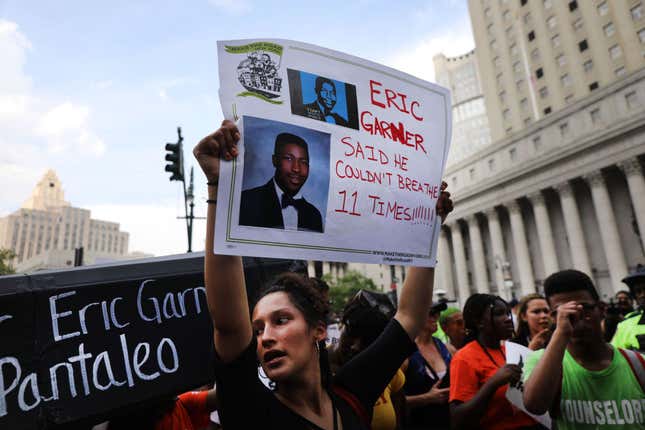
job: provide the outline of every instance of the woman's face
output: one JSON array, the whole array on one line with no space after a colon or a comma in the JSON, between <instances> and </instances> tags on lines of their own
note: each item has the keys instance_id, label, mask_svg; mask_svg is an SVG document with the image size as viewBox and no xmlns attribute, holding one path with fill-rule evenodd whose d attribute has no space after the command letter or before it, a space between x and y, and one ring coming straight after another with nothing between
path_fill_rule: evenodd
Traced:
<instances>
[{"instance_id":1,"label":"woman's face","mask_svg":"<svg viewBox=\"0 0 645 430\"><path fill-rule=\"evenodd\" d=\"M325 338L326 330L322 323L317 327L311 329L300 310L293 305L287 293L283 292L275 292L265 296L258 302L253 311L252 320L252 327L257 340L257 356L267 377L276 382L292 378L302 374L311 365L319 366L315 343Z\"/></svg>"},{"instance_id":2,"label":"woman's face","mask_svg":"<svg viewBox=\"0 0 645 430\"><path fill-rule=\"evenodd\" d=\"M550 309L545 299L533 299L528 302L526 312L520 316L528 325L531 337L535 335L544 329L549 328L551 323L550 314Z\"/></svg>"},{"instance_id":3,"label":"woman's face","mask_svg":"<svg viewBox=\"0 0 645 430\"><path fill-rule=\"evenodd\" d=\"M427 318L425 323L424 330L427 334L431 334L435 333L438 329L438 322L440 315L440 313L430 313Z\"/></svg>"},{"instance_id":4,"label":"woman's face","mask_svg":"<svg viewBox=\"0 0 645 430\"><path fill-rule=\"evenodd\" d=\"M513 337L514 329L510 310L504 302L497 300L492 307L486 310L483 315L482 327L482 331L490 335L497 336L501 341Z\"/></svg>"}]
</instances>

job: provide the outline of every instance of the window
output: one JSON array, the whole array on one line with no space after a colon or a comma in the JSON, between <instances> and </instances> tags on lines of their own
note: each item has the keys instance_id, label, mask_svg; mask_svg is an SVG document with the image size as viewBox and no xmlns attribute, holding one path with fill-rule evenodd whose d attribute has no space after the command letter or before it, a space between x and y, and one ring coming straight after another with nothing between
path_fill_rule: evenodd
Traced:
<instances>
[{"instance_id":1,"label":"window","mask_svg":"<svg viewBox=\"0 0 645 430\"><path fill-rule=\"evenodd\" d=\"M525 98L523 98L520 102L520 106L523 111L526 111L528 108L528 100Z\"/></svg>"},{"instance_id":2,"label":"window","mask_svg":"<svg viewBox=\"0 0 645 430\"><path fill-rule=\"evenodd\" d=\"M588 49L588 44L586 40L587 39L583 40L578 44L580 52L582 52Z\"/></svg>"},{"instance_id":3,"label":"window","mask_svg":"<svg viewBox=\"0 0 645 430\"><path fill-rule=\"evenodd\" d=\"M506 99L506 95L505 91L501 91L499 94L499 98L501 103L505 103Z\"/></svg>"},{"instance_id":4,"label":"window","mask_svg":"<svg viewBox=\"0 0 645 430\"><path fill-rule=\"evenodd\" d=\"M546 87L541 87L539 91L540 97L543 99L547 97L548 95L548 88Z\"/></svg>"},{"instance_id":5,"label":"window","mask_svg":"<svg viewBox=\"0 0 645 430\"><path fill-rule=\"evenodd\" d=\"M542 143L541 138L540 136L537 136L533 138L533 146L535 151L538 152L540 151L542 147Z\"/></svg>"},{"instance_id":6,"label":"window","mask_svg":"<svg viewBox=\"0 0 645 430\"><path fill-rule=\"evenodd\" d=\"M564 137L568 135L569 131L569 127L567 122L566 122L559 125L560 133L561 136Z\"/></svg>"},{"instance_id":7,"label":"window","mask_svg":"<svg viewBox=\"0 0 645 430\"><path fill-rule=\"evenodd\" d=\"M550 29L555 29L555 28L557 24L557 20L555 16L552 16L547 19L547 24Z\"/></svg>"},{"instance_id":8,"label":"window","mask_svg":"<svg viewBox=\"0 0 645 430\"><path fill-rule=\"evenodd\" d=\"M615 29L614 28L613 23L609 22L609 23L604 26L603 25L603 30L606 36L606 37L610 37L615 33Z\"/></svg>"},{"instance_id":9,"label":"window","mask_svg":"<svg viewBox=\"0 0 645 430\"><path fill-rule=\"evenodd\" d=\"M493 23L490 23L487 27L487 31L489 35L489 36L494 37L494 27Z\"/></svg>"},{"instance_id":10,"label":"window","mask_svg":"<svg viewBox=\"0 0 645 430\"><path fill-rule=\"evenodd\" d=\"M535 73L537 79L539 79L543 77L543 70L542 68L538 68Z\"/></svg>"},{"instance_id":11,"label":"window","mask_svg":"<svg viewBox=\"0 0 645 430\"><path fill-rule=\"evenodd\" d=\"M505 109L503 112L503 119L506 121L508 121L510 117L510 111L509 109Z\"/></svg>"},{"instance_id":12,"label":"window","mask_svg":"<svg viewBox=\"0 0 645 430\"><path fill-rule=\"evenodd\" d=\"M509 49L512 56L516 56L518 53L517 47L515 43L513 43L510 47Z\"/></svg>"},{"instance_id":13,"label":"window","mask_svg":"<svg viewBox=\"0 0 645 430\"><path fill-rule=\"evenodd\" d=\"M640 2L639 4L634 7L630 10L632 18L635 22L641 19L643 14L642 5Z\"/></svg>"},{"instance_id":14,"label":"window","mask_svg":"<svg viewBox=\"0 0 645 430\"><path fill-rule=\"evenodd\" d=\"M518 79L516 82L516 87L517 91L521 91L522 87L524 83L524 80L522 79Z\"/></svg>"},{"instance_id":15,"label":"window","mask_svg":"<svg viewBox=\"0 0 645 430\"><path fill-rule=\"evenodd\" d=\"M527 0L520 0L520 6L524 6L527 2Z\"/></svg>"},{"instance_id":16,"label":"window","mask_svg":"<svg viewBox=\"0 0 645 430\"><path fill-rule=\"evenodd\" d=\"M518 61L513 64L513 70L515 74L519 74L522 72L521 63Z\"/></svg>"},{"instance_id":17,"label":"window","mask_svg":"<svg viewBox=\"0 0 645 430\"><path fill-rule=\"evenodd\" d=\"M632 109L633 108L638 107L639 103L637 96L637 92L633 91L626 94L625 93L625 97L626 103L628 108Z\"/></svg>"},{"instance_id":18,"label":"window","mask_svg":"<svg viewBox=\"0 0 645 430\"><path fill-rule=\"evenodd\" d=\"M583 63L584 71L586 72L590 72L593 68L593 62L590 58L590 60L588 60Z\"/></svg>"},{"instance_id":19,"label":"window","mask_svg":"<svg viewBox=\"0 0 645 430\"><path fill-rule=\"evenodd\" d=\"M572 12L576 10L578 7L577 1L573 0L575 1L570 1L568 7L569 5L569 10Z\"/></svg>"},{"instance_id":20,"label":"window","mask_svg":"<svg viewBox=\"0 0 645 430\"><path fill-rule=\"evenodd\" d=\"M580 30L583 26L583 22L582 18L577 18L573 23L573 27L575 31Z\"/></svg>"},{"instance_id":21,"label":"window","mask_svg":"<svg viewBox=\"0 0 645 430\"><path fill-rule=\"evenodd\" d=\"M502 16L504 21L508 21L510 18L510 11L508 10L506 10L503 14Z\"/></svg>"},{"instance_id":22,"label":"window","mask_svg":"<svg viewBox=\"0 0 645 430\"><path fill-rule=\"evenodd\" d=\"M526 14L525 14L523 18L524 23L528 25L529 24L530 24L532 18L530 12Z\"/></svg>"},{"instance_id":23,"label":"window","mask_svg":"<svg viewBox=\"0 0 645 430\"><path fill-rule=\"evenodd\" d=\"M561 54L556 57L556 61L557 61L559 66L562 67L565 65L566 65L566 57L563 55L565 54Z\"/></svg>"},{"instance_id":24,"label":"window","mask_svg":"<svg viewBox=\"0 0 645 430\"><path fill-rule=\"evenodd\" d=\"M566 104L570 104L573 100L573 94L570 94L566 96L564 100Z\"/></svg>"},{"instance_id":25,"label":"window","mask_svg":"<svg viewBox=\"0 0 645 430\"><path fill-rule=\"evenodd\" d=\"M489 171L492 172L496 171L495 170L495 160L493 159L489 159L488 162Z\"/></svg>"},{"instance_id":26,"label":"window","mask_svg":"<svg viewBox=\"0 0 645 430\"><path fill-rule=\"evenodd\" d=\"M556 35L552 37L551 41L554 48L558 48L560 45L560 36L558 35Z\"/></svg>"},{"instance_id":27,"label":"window","mask_svg":"<svg viewBox=\"0 0 645 430\"><path fill-rule=\"evenodd\" d=\"M509 151L509 157L511 161L516 161L517 159L517 152L516 148L511 148Z\"/></svg>"},{"instance_id":28,"label":"window","mask_svg":"<svg viewBox=\"0 0 645 430\"><path fill-rule=\"evenodd\" d=\"M484 11L485 15L490 18L492 14L490 8L487 7Z\"/></svg>"},{"instance_id":29,"label":"window","mask_svg":"<svg viewBox=\"0 0 645 430\"><path fill-rule=\"evenodd\" d=\"M552 0L543 0L543 4L545 9L550 9L552 6Z\"/></svg>"},{"instance_id":30,"label":"window","mask_svg":"<svg viewBox=\"0 0 645 430\"><path fill-rule=\"evenodd\" d=\"M495 39L493 39L492 41L491 39L490 46L491 50L496 50L497 46L497 43Z\"/></svg>"},{"instance_id":31,"label":"window","mask_svg":"<svg viewBox=\"0 0 645 430\"><path fill-rule=\"evenodd\" d=\"M620 46L618 45L613 45L613 46L609 48L609 52L610 56L612 59L616 59L620 57L622 54L622 50Z\"/></svg>"},{"instance_id":32,"label":"window","mask_svg":"<svg viewBox=\"0 0 645 430\"><path fill-rule=\"evenodd\" d=\"M506 128L505 132L506 134L510 134L511 133L513 129L512 126L510 126Z\"/></svg>"},{"instance_id":33,"label":"window","mask_svg":"<svg viewBox=\"0 0 645 430\"><path fill-rule=\"evenodd\" d=\"M533 41L535 38L535 33L534 31L530 31L527 36L529 41Z\"/></svg>"},{"instance_id":34,"label":"window","mask_svg":"<svg viewBox=\"0 0 645 430\"><path fill-rule=\"evenodd\" d=\"M503 77L502 73L499 73L496 78L497 83L500 88L503 84Z\"/></svg>"},{"instance_id":35,"label":"window","mask_svg":"<svg viewBox=\"0 0 645 430\"><path fill-rule=\"evenodd\" d=\"M472 180L474 180L476 176L475 171L474 167L473 169L472 167L470 170L469 168L469 173L471 181Z\"/></svg>"},{"instance_id":36,"label":"window","mask_svg":"<svg viewBox=\"0 0 645 430\"><path fill-rule=\"evenodd\" d=\"M598 14L601 16L603 16L607 14L608 12L608 5L606 1L604 1L597 6Z\"/></svg>"},{"instance_id":37,"label":"window","mask_svg":"<svg viewBox=\"0 0 645 430\"><path fill-rule=\"evenodd\" d=\"M493 61L496 68L500 68L501 66L501 60L499 56L495 56L497 57L494 57Z\"/></svg>"},{"instance_id":38,"label":"window","mask_svg":"<svg viewBox=\"0 0 645 430\"><path fill-rule=\"evenodd\" d=\"M545 115L546 115L550 114L552 110L551 111L551 107L547 107L543 110L544 114Z\"/></svg>"},{"instance_id":39,"label":"window","mask_svg":"<svg viewBox=\"0 0 645 430\"><path fill-rule=\"evenodd\" d=\"M618 76L622 76L626 74L626 70L625 67L621 66L615 70L615 75Z\"/></svg>"},{"instance_id":40,"label":"window","mask_svg":"<svg viewBox=\"0 0 645 430\"><path fill-rule=\"evenodd\" d=\"M453 186L455 186L456 188L457 184L457 176L453 176L452 178Z\"/></svg>"},{"instance_id":41,"label":"window","mask_svg":"<svg viewBox=\"0 0 645 430\"><path fill-rule=\"evenodd\" d=\"M571 85L572 84L572 80L569 74L563 74L560 79L563 86L563 87L567 87Z\"/></svg>"},{"instance_id":42,"label":"window","mask_svg":"<svg viewBox=\"0 0 645 430\"><path fill-rule=\"evenodd\" d=\"M589 86L589 90L592 91L596 90L598 87L599 86L597 81L592 83Z\"/></svg>"},{"instance_id":43,"label":"window","mask_svg":"<svg viewBox=\"0 0 645 430\"><path fill-rule=\"evenodd\" d=\"M536 48L532 50L531 55L532 60L537 61L540 57L540 53L538 48ZM645 28L643 31L645 37Z\"/></svg>"},{"instance_id":44,"label":"window","mask_svg":"<svg viewBox=\"0 0 645 430\"><path fill-rule=\"evenodd\" d=\"M524 125L527 126L532 122L530 121L532 121L530 117L526 117L524 120Z\"/></svg>"},{"instance_id":45,"label":"window","mask_svg":"<svg viewBox=\"0 0 645 430\"><path fill-rule=\"evenodd\" d=\"M600 122L601 117L600 112L600 108L595 108L590 111L590 116L592 124L596 124Z\"/></svg>"},{"instance_id":46,"label":"window","mask_svg":"<svg viewBox=\"0 0 645 430\"><path fill-rule=\"evenodd\" d=\"M638 31L638 36L641 43L645 43L645 28Z\"/></svg>"}]
</instances>

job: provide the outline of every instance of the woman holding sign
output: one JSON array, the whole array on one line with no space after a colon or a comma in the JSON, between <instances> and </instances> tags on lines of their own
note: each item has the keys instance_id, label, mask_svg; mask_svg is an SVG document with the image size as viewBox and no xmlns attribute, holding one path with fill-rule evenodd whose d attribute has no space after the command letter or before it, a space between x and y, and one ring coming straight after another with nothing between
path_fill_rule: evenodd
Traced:
<instances>
[{"instance_id":1,"label":"woman holding sign","mask_svg":"<svg viewBox=\"0 0 645 430\"><path fill-rule=\"evenodd\" d=\"M517 408L506 399L506 392L509 384L516 384L520 381L522 369L519 365L506 363L505 350L501 342L512 337L514 328L510 310L507 303L501 298L490 294L474 294L466 301L463 312L467 332L466 345L455 354L450 365L451 384L449 397L452 429L478 429L487 430L542 429L531 417Z\"/></svg>"},{"instance_id":2,"label":"woman holding sign","mask_svg":"<svg viewBox=\"0 0 645 430\"><path fill-rule=\"evenodd\" d=\"M224 121L220 129L203 139L193 151L208 180L209 205L208 212L205 260L205 280L209 306L214 327L214 340L217 358L216 371L220 410L223 426L228 429L368 429L372 407L403 362L414 350L414 339L421 330L431 303L434 268L411 268L405 282L396 314L383 333L372 345L340 369L331 379L325 347L327 304L307 279L294 274L284 274L262 294L250 313L241 257L214 254L214 230L220 158L231 160L239 154L236 145L240 135L235 123ZM443 218L453 209L448 193L442 192L437 204L437 213ZM273 392L261 384L257 376L257 363L277 386Z\"/></svg>"}]
</instances>

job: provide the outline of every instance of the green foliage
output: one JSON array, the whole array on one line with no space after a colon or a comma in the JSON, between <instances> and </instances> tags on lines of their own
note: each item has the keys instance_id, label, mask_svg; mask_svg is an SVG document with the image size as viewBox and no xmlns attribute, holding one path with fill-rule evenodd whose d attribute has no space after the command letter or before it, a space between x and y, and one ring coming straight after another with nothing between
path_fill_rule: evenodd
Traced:
<instances>
[{"instance_id":1,"label":"green foliage","mask_svg":"<svg viewBox=\"0 0 645 430\"><path fill-rule=\"evenodd\" d=\"M374 282L369 278L355 271L349 271L341 278L334 282L329 274L323 276L323 278L330 286L329 296L332 303L331 304L332 311L340 315L345 305L358 291L362 289L366 290L377 291L377 288Z\"/></svg>"},{"instance_id":2,"label":"green foliage","mask_svg":"<svg viewBox=\"0 0 645 430\"><path fill-rule=\"evenodd\" d=\"M2 275L15 274L15 269L11 266L10 262L16 255L12 250L0 248L0 276Z\"/></svg>"}]
</instances>

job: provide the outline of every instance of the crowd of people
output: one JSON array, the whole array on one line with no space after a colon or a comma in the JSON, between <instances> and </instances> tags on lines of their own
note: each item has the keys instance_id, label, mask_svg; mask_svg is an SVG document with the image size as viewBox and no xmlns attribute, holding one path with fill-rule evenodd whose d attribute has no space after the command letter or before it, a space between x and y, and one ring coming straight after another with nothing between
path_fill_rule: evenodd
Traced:
<instances>
[{"instance_id":1,"label":"crowd of people","mask_svg":"<svg viewBox=\"0 0 645 430\"><path fill-rule=\"evenodd\" d=\"M371 429L380 430L413 429L544 429L544 422L537 417L548 413L556 429L645 429L645 320L645 267L640 267L623 280L627 287L608 303L601 301L596 287L587 275L574 269L555 272L543 281L544 295L534 294L509 302L493 294L472 294L460 307L446 301L433 303L434 268L410 267L396 306L386 295L363 290L348 302L340 319L340 340L332 349L326 341L330 307L325 283L296 273L283 273L251 299L247 294L241 257L213 254L219 162L236 157L239 132L233 122L225 121L219 130L203 139L193 151L208 180L209 203L205 260L205 284L213 324L216 359L216 386L197 397L180 396L167 405L151 429L277 429L338 430ZM525 362L507 363L508 341L532 350ZM437 213L443 221L453 208L444 183L437 205ZM509 385L523 392L520 406L506 397ZM206 418L217 409L217 427ZM168 418L179 413L183 419Z\"/></svg>"}]
</instances>

